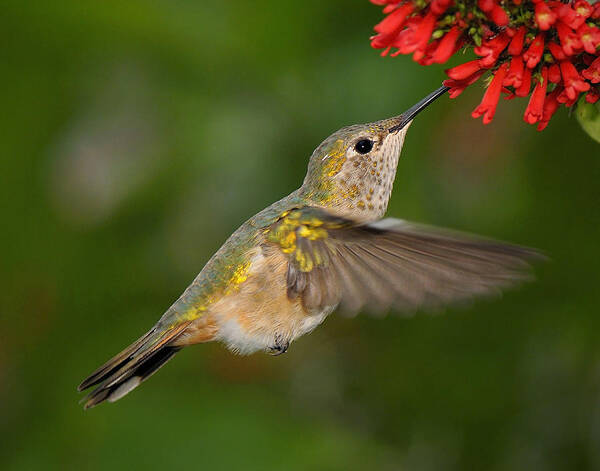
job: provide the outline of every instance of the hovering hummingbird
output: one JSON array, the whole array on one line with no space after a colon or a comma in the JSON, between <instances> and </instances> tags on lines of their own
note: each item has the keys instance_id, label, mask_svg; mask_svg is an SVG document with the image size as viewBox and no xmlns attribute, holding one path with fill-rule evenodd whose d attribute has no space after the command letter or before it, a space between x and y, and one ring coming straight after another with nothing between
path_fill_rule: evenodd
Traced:
<instances>
[{"instance_id":1,"label":"hovering hummingbird","mask_svg":"<svg viewBox=\"0 0 600 471\"><path fill-rule=\"evenodd\" d=\"M411 311L421 307L429 308L492 293L530 278L530 262L540 256L535 250L415 224L396 219L381 219L387 208L405 135L414 117L448 89L443 86L399 116L381 121L342 128L323 141L312 154L303 184L299 189L255 215L236 230L208 262L192 283L146 334L95 371L79 385L79 391L98 386L82 400L86 409L107 400L113 402L124 396L149 377L185 346L219 340L235 353L246 354L261 350L277 355L286 352L291 342L310 332L338 307L353 314L365 307L370 311L394 310Z\"/></svg>"}]
</instances>

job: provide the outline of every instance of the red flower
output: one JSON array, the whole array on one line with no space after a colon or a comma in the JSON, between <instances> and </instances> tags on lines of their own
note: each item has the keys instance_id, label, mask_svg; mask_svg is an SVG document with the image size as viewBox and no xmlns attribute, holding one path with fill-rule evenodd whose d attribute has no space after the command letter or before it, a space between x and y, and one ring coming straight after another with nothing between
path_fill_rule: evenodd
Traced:
<instances>
[{"instance_id":1,"label":"red flower","mask_svg":"<svg viewBox=\"0 0 600 471\"><path fill-rule=\"evenodd\" d=\"M450 98L455 98L461 94L467 87L477 81L486 71L485 69L481 69L474 73L470 76L462 80L447 79L442 83L446 86L450 88L449 93Z\"/></svg>"},{"instance_id":2,"label":"red flower","mask_svg":"<svg viewBox=\"0 0 600 471\"><path fill-rule=\"evenodd\" d=\"M522 26L517 29L517 30L511 40L511 42L508 48L508 53L513 56L521 54L523 48L526 31L526 27Z\"/></svg>"},{"instance_id":3,"label":"red flower","mask_svg":"<svg viewBox=\"0 0 600 471\"><path fill-rule=\"evenodd\" d=\"M482 67L490 67L494 65L500 55L508 45L510 38L506 33L502 33L489 40L483 42L482 45L474 48L474 51L477 55L484 56L478 61Z\"/></svg>"},{"instance_id":4,"label":"red flower","mask_svg":"<svg viewBox=\"0 0 600 471\"><path fill-rule=\"evenodd\" d=\"M538 26L541 30L545 31L549 29L557 21L558 15L553 11L549 7L545 2L540 1L535 4L535 19Z\"/></svg>"},{"instance_id":5,"label":"red flower","mask_svg":"<svg viewBox=\"0 0 600 471\"><path fill-rule=\"evenodd\" d=\"M399 54L406 54L413 53L416 48L414 41L414 34L416 30L420 23L420 20L413 18L409 18L406 23L404 28L398 34L390 46L398 48L396 52L391 55L395 56Z\"/></svg>"},{"instance_id":6,"label":"red flower","mask_svg":"<svg viewBox=\"0 0 600 471\"><path fill-rule=\"evenodd\" d=\"M580 92L586 91L590 89L590 84L586 82L582 79L574 66L571 62L565 60L560 62L560 67L565 89L565 93L570 100L576 99Z\"/></svg>"},{"instance_id":7,"label":"red flower","mask_svg":"<svg viewBox=\"0 0 600 471\"><path fill-rule=\"evenodd\" d=\"M555 63L551 65L548 69L548 79L551 83L555 83L556 84L560 83L562 79L559 65Z\"/></svg>"},{"instance_id":8,"label":"red flower","mask_svg":"<svg viewBox=\"0 0 600 471\"><path fill-rule=\"evenodd\" d=\"M472 112L472 117L477 118L483 115L483 124L489 124L492 120L495 113L502 89L502 85L508 69L508 65L506 62L497 70L490 84L485 93L480 105Z\"/></svg>"},{"instance_id":9,"label":"red flower","mask_svg":"<svg viewBox=\"0 0 600 471\"><path fill-rule=\"evenodd\" d=\"M431 11L436 15L441 15L453 4L453 0L433 0L431 3Z\"/></svg>"},{"instance_id":10,"label":"red flower","mask_svg":"<svg viewBox=\"0 0 600 471\"><path fill-rule=\"evenodd\" d=\"M404 50L408 52L424 52L427 44L432 34L437 18L432 12L429 12L420 23L417 24L412 31L412 34L407 36L404 44L405 46ZM417 55L416 61L422 56Z\"/></svg>"},{"instance_id":11,"label":"red flower","mask_svg":"<svg viewBox=\"0 0 600 471\"><path fill-rule=\"evenodd\" d=\"M492 11L493 7L497 5L497 1L495 0L478 0L478 5L481 10L486 13Z\"/></svg>"},{"instance_id":12,"label":"red flower","mask_svg":"<svg viewBox=\"0 0 600 471\"><path fill-rule=\"evenodd\" d=\"M582 71L583 77L589 80L592 84L600 83L600 57L596 58L588 68Z\"/></svg>"},{"instance_id":13,"label":"red flower","mask_svg":"<svg viewBox=\"0 0 600 471\"><path fill-rule=\"evenodd\" d=\"M386 48L381 52L381 56L386 56L391 48L390 43L393 38L383 35L376 35L371 38L371 48L379 49Z\"/></svg>"},{"instance_id":14,"label":"red flower","mask_svg":"<svg viewBox=\"0 0 600 471\"><path fill-rule=\"evenodd\" d=\"M564 104L567 107L572 107L577 101L577 97L573 98L575 99L570 99L567 94L566 90L562 89L562 90L558 95L556 99L557 99L558 103Z\"/></svg>"},{"instance_id":15,"label":"red flower","mask_svg":"<svg viewBox=\"0 0 600 471\"><path fill-rule=\"evenodd\" d=\"M541 60L544 49L544 34L540 32L535 38L531 44L528 50L523 54L523 58L528 68L534 68Z\"/></svg>"},{"instance_id":16,"label":"red flower","mask_svg":"<svg viewBox=\"0 0 600 471\"><path fill-rule=\"evenodd\" d=\"M382 11L386 14L392 12L398 5L402 1L400 0L370 0L373 4L379 5L381 6L386 5L386 7Z\"/></svg>"},{"instance_id":17,"label":"red flower","mask_svg":"<svg viewBox=\"0 0 600 471\"><path fill-rule=\"evenodd\" d=\"M439 46L440 40L436 40L426 45L425 50L414 51L416 52L413 55L413 60L417 62L422 65L430 65L434 63L433 59L433 55Z\"/></svg>"},{"instance_id":18,"label":"red flower","mask_svg":"<svg viewBox=\"0 0 600 471\"><path fill-rule=\"evenodd\" d=\"M554 3L553 9L557 14L561 21L572 29L576 29L584 23L585 19L584 17L580 15L567 4L559 1Z\"/></svg>"},{"instance_id":19,"label":"red flower","mask_svg":"<svg viewBox=\"0 0 600 471\"><path fill-rule=\"evenodd\" d=\"M444 63L456 52L456 48L457 42L462 32L457 26L453 26L449 32L444 35L440 41L438 46L432 55L432 62L437 63Z\"/></svg>"},{"instance_id":20,"label":"red flower","mask_svg":"<svg viewBox=\"0 0 600 471\"><path fill-rule=\"evenodd\" d=\"M565 54L569 56L573 55L579 51L582 46L581 42L575 32L565 24L563 22L559 21L556 26L562 48Z\"/></svg>"},{"instance_id":21,"label":"red flower","mask_svg":"<svg viewBox=\"0 0 600 471\"><path fill-rule=\"evenodd\" d=\"M507 14L503 9L503 8L497 5L492 9L492 11L487 14L492 21L498 26L502 27L508 25L510 21L510 19Z\"/></svg>"},{"instance_id":22,"label":"red flower","mask_svg":"<svg viewBox=\"0 0 600 471\"><path fill-rule=\"evenodd\" d=\"M479 8L484 12L489 19L493 21L496 25L501 27L509 25L510 19L508 15L498 3L497 0L479 0L478 3Z\"/></svg>"},{"instance_id":23,"label":"red flower","mask_svg":"<svg viewBox=\"0 0 600 471\"><path fill-rule=\"evenodd\" d=\"M597 48L600 44L600 29L596 26L591 27L586 24L584 24L578 28L577 33L585 51L591 54L595 54Z\"/></svg>"},{"instance_id":24,"label":"red flower","mask_svg":"<svg viewBox=\"0 0 600 471\"><path fill-rule=\"evenodd\" d=\"M373 28L375 31L383 35L395 35L404 24L409 14L412 13L414 6L410 3L406 3L396 9Z\"/></svg>"},{"instance_id":25,"label":"red flower","mask_svg":"<svg viewBox=\"0 0 600 471\"><path fill-rule=\"evenodd\" d=\"M519 97L524 97L529 95L531 88L532 72L530 68L525 68L524 70L522 82L521 86L515 90L515 95Z\"/></svg>"},{"instance_id":26,"label":"red flower","mask_svg":"<svg viewBox=\"0 0 600 471\"><path fill-rule=\"evenodd\" d=\"M553 56L556 60L562 60L566 59L566 55L562 49L558 44L553 42L548 42L547 46Z\"/></svg>"},{"instance_id":27,"label":"red flower","mask_svg":"<svg viewBox=\"0 0 600 471\"><path fill-rule=\"evenodd\" d=\"M543 114L542 118L539 122L537 128L538 131L541 131L546 128L550 120L560 105L560 104L557 100L558 95L561 93L561 89L557 88L551 93L547 96L544 102L543 109Z\"/></svg>"},{"instance_id":28,"label":"red flower","mask_svg":"<svg viewBox=\"0 0 600 471\"><path fill-rule=\"evenodd\" d=\"M597 102L600 98L600 92L596 89L591 89L586 95L586 102L593 104Z\"/></svg>"},{"instance_id":29,"label":"red flower","mask_svg":"<svg viewBox=\"0 0 600 471\"><path fill-rule=\"evenodd\" d=\"M514 56L511 60L508 72L503 84L505 86L512 86L515 88L519 88L523 81L524 68L524 64L521 56Z\"/></svg>"},{"instance_id":30,"label":"red flower","mask_svg":"<svg viewBox=\"0 0 600 471\"><path fill-rule=\"evenodd\" d=\"M589 18L593 12L593 8L587 1L579 0L575 2L574 7L575 12L581 17L585 19Z\"/></svg>"},{"instance_id":31,"label":"red flower","mask_svg":"<svg viewBox=\"0 0 600 471\"><path fill-rule=\"evenodd\" d=\"M475 60L462 64L446 70L446 74L452 79L459 81L464 80L468 78L474 74L482 69L482 68L478 60Z\"/></svg>"},{"instance_id":32,"label":"red flower","mask_svg":"<svg viewBox=\"0 0 600 471\"><path fill-rule=\"evenodd\" d=\"M529 103L524 114L524 121L530 124L533 124L541 120L543 116L543 111L547 88L548 82L548 71L546 67L543 67L541 72L542 76L538 80L530 99Z\"/></svg>"},{"instance_id":33,"label":"red flower","mask_svg":"<svg viewBox=\"0 0 600 471\"><path fill-rule=\"evenodd\" d=\"M395 48L390 55L412 54L413 60L423 65L446 62L463 47L471 48L478 57L446 70L449 79L444 82L450 89L449 93L452 98L459 96L465 89L489 72L493 76L480 104L472 113L474 117L483 116L483 122L488 124L492 120L501 94L506 94L506 99L531 96L523 119L529 123L538 123L538 130L544 129L559 105L574 106L581 93L587 92L586 100L596 102L600 93L600 41L600 0L593 5L590 0L532 0L525 2L517 0L372 0L374 4L382 6L387 17L375 27L376 35L371 38L372 47L384 50L381 55L386 55Z\"/></svg>"}]
</instances>

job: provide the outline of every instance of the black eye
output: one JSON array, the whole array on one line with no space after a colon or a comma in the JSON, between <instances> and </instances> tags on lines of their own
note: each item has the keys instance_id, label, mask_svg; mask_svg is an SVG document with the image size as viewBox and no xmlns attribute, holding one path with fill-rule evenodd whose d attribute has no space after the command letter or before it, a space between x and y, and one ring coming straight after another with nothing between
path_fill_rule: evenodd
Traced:
<instances>
[{"instance_id":1,"label":"black eye","mask_svg":"<svg viewBox=\"0 0 600 471\"><path fill-rule=\"evenodd\" d=\"M370 152L372 150L373 146L373 141L372 141L368 139L363 139L356 143L355 148L356 151L361 154L366 154Z\"/></svg>"}]
</instances>

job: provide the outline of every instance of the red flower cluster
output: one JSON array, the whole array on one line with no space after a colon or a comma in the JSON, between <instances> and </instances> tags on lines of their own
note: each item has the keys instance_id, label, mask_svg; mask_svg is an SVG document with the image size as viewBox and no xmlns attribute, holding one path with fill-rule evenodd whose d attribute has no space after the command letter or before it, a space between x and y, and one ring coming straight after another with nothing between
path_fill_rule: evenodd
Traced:
<instances>
[{"instance_id":1,"label":"red flower cluster","mask_svg":"<svg viewBox=\"0 0 600 471\"><path fill-rule=\"evenodd\" d=\"M375 4L384 6L383 12L387 15L375 28L376 34L371 39L372 48L383 49L382 55L412 54L414 60L423 65L444 63L454 54L464 47L472 47L478 58L446 70L449 79L444 82L450 89L451 98L457 97L468 86L480 79L487 71L491 77L482 101L471 115L476 118L483 116L485 125L493 119L500 96L504 93L506 99L531 96L523 118L529 124L537 123L538 130L544 129L560 105L573 106L583 92L587 102L594 103L600 99L600 3L590 3L585 0L568 1L548 0L369 0Z\"/></svg>"}]
</instances>

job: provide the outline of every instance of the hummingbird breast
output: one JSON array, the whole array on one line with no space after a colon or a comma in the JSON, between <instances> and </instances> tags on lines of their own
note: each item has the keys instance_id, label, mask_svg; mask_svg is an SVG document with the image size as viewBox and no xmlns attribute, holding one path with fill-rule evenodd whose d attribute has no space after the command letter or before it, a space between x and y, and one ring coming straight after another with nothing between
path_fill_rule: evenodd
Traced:
<instances>
[{"instance_id":1,"label":"hummingbird breast","mask_svg":"<svg viewBox=\"0 0 600 471\"><path fill-rule=\"evenodd\" d=\"M333 306L314 312L307 312L299 299L292 300L288 299L286 282L287 260L278 248L267 246L256 246L248 255L251 260L247 278L237 289L230 292L212 303L203 317L194 321L182 339L181 344L189 344L215 340L223 342L232 351L242 354L248 354L261 350L269 350L280 344L288 344L317 327L337 306Z\"/></svg>"}]
</instances>

